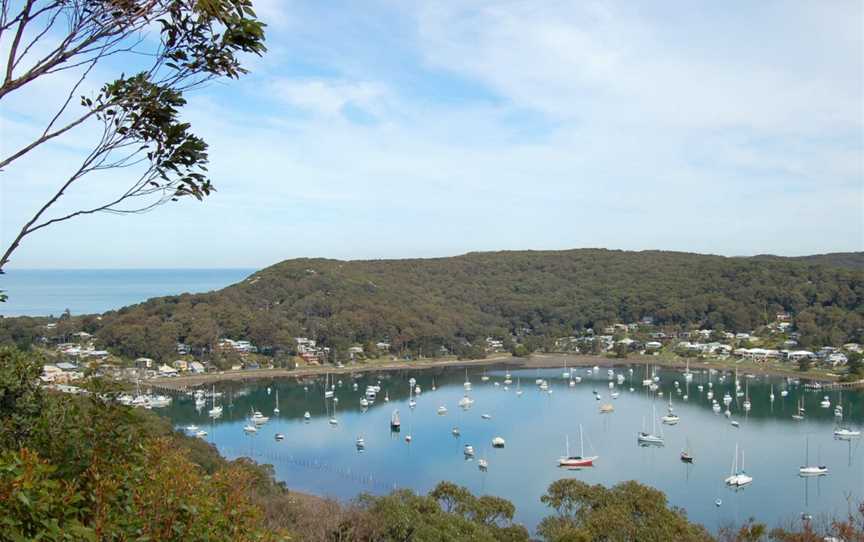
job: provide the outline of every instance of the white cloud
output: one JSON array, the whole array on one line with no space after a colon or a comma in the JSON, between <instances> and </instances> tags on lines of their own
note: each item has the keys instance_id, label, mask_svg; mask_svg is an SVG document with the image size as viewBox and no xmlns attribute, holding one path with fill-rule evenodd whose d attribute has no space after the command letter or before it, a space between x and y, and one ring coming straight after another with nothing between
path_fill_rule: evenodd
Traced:
<instances>
[{"instance_id":1,"label":"white cloud","mask_svg":"<svg viewBox=\"0 0 864 542\"><path fill-rule=\"evenodd\" d=\"M483 249L600 246L635 249L660 248L736 254L767 252L795 254L864 248L864 156L860 33L846 20L861 8L815 9L811 4L673 7L557 2L448 3L372 4L352 10L317 4L270 3L258 8L272 20L268 54L245 79L192 94L186 116L209 144L217 193L204 204L174 204L145 217L91 217L34 238L19 254L21 265L257 266L293 256L370 257L431 256ZM2 224L16 223L36 199L32 182L7 192ZM73 149L54 148L21 174L28 180L48 177ZM88 181L87 189L70 196L70 205L123 181L119 176ZM378 31L389 25L393 31L378 40Z\"/></svg>"},{"instance_id":2,"label":"white cloud","mask_svg":"<svg viewBox=\"0 0 864 542\"><path fill-rule=\"evenodd\" d=\"M272 92L279 99L293 106L327 116L336 116L341 114L346 106L350 105L364 109L378 109L378 105L386 96L387 92L382 85L369 82L356 82L334 81L319 79L310 79L296 80L284 78L279 78L272 82Z\"/></svg>"}]
</instances>

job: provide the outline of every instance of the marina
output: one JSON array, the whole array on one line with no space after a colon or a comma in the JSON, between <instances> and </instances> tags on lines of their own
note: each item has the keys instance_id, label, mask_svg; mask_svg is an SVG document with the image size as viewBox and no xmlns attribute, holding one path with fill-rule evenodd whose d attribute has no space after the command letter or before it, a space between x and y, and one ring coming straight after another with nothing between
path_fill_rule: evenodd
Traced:
<instances>
[{"instance_id":1,"label":"marina","mask_svg":"<svg viewBox=\"0 0 864 542\"><path fill-rule=\"evenodd\" d=\"M665 491L671 504L685 508L689 517L713 530L729 522L741 523L751 516L771 526L798 520L804 513L815 517L846 512L848 495L864 499L864 470L861 429L864 424L864 393L852 390L826 392L783 377L758 376L751 378L723 371L662 369L643 365L621 365L609 370L580 367L540 369L464 368L331 375L316 378L224 383L217 387L224 414L208 418L208 405L196 408L195 393L176 393L170 405L156 410L182 431L193 425L197 434L230 458L245 456L273 465L278 478L296 490L347 500L364 491L383 495L396 487L427 491L443 479L511 500L517 506L517 519L531 529L549 512L538 500L551 482L567 476L606 486L632 479ZM825 472L817 477L798 472L809 449ZM707 395L729 398L722 402L734 425ZM827 394L834 406L841 400L843 410L820 408ZM521 383L518 387L504 385L505 380ZM277 393L279 412L273 412Z\"/></svg>"}]
</instances>

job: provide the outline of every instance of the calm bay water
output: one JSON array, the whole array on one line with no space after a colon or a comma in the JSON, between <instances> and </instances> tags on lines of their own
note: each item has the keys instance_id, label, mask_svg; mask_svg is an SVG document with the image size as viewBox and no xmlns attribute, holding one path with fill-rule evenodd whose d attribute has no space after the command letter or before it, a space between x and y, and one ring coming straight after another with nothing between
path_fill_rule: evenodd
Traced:
<instances>
[{"instance_id":1,"label":"calm bay water","mask_svg":"<svg viewBox=\"0 0 864 542\"><path fill-rule=\"evenodd\" d=\"M348 500L360 492L385 493L398 486L426 492L442 479L460 483L477 493L494 494L511 500L517 506L517 519L532 529L548 512L538 500L550 483L565 476L606 485L632 479L664 490L672 504L685 508L690 518L713 530L727 522L741 523L751 516L772 526L797 519L804 511L814 516L844 514L848 509L847 495L858 501L864 497L864 439L834 440L836 392L830 392L831 408L819 407L825 392L810 392L776 377L740 378L743 387L746 381L753 409L745 414L740 397L730 406L737 429L721 414L713 414L707 395L709 377L714 384L715 398L720 402L725 391L735 396L731 375L721 384L717 376L699 371L688 385L679 372L659 371L662 399L641 386L645 367L615 367L628 379L616 388L621 396L611 400L606 368L593 375L584 368L573 369L584 380L571 389L561 375L562 369L512 371L513 385L504 390L504 370L489 370L489 382L481 382L481 369L471 369L473 408L458 408L466 373L462 369L357 375L358 390L352 390L353 377L345 374L336 390L338 426L328 424L333 402L323 400L323 378L300 383L289 379L222 386L225 415L214 422L205 415L209 406L197 412L190 398L182 397L161 412L179 426L195 424L208 431L207 439L229 458L245 456L274 465L277 477L294 489ZM638 447L636 434L655 409L657 417L665 413L669 392L681 421L677 426L664 426L665 447ZM565 453L565 434L569 434L572 453L578 453L580 424L585 434L585 455L600 455L594 468L575 471L559 470L556 459ZM722 484L729 474L736 444L743 450L746 471L755 478L752 485L736 492ZM844 423L860 429L864 422L864 392L843 392ZM810 464L827 464L831 473L821 478L799 478L798 469L805 461L805 445L809 438ZM242 431L253 408L272 418L255 435ZM377 401L366 411L359 402L367 385L380 381L382 389ZM490 462L487 473L462 454L466 442ZM408 379L414 377L423 390L414 409L408 407ZM389 420L394 408L401 412L402 434L390 433ZM682 464L678 453L689 444L696 461L691 465ZM808 414L803 422L791 419L801 398ZM551 380L553 393L541 392L535 384L537 377ZM599 405L610 401L615 407L613 414L599 414ZM504 449L492 448L491 441L497 435L507 440ZM354 442L361 435L367 448L359 453ZM453 425L462 429L460 438L451 435ZM283 442L274 441L277 431L287 435ZM278 389L280 414L273 414ZM448 408L446 416L436 413L441 404ZM301 418L307 409L313 417L308 423ZM524 395L516 396L517 378ZM404 435L412 434L412 444L405 443ZM772 384L777 399L769 401ZM604 400L594 400L595 388ZM780 391L788 388L788 397L781 397Z\"/></svg>"},{"instance_id":2,"label":"calm bay water","mask_svg":"<svg viewBox=\"0 0 864 542\"><path fill-rule=\"evenodd\" d=\"M0 303L0 316L35 316L60 315L67 307L74 314L98 313L142 302L153 297L186 293L204 292L221 288L242 280L252 273L252 269L123 269L27 270L12 269L0 276L0 290L4 290L9 297L6 303Z\"/></svg>"}]
</instances>

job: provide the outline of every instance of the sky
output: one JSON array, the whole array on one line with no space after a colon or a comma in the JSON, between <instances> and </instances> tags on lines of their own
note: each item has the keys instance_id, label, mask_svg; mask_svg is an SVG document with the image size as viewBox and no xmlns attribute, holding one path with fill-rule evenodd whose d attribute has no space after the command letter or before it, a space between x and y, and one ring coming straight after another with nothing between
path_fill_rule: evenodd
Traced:
<instances>
[{"instance_id":1,"label":"sky","mask_svg":"<svg viewBox=\"0 0 864 542\"><path fill-rule=\"evenodd\" d=\"M201 203L189 199L136 216L91 215L42 230L25 239L10 268L262 267L295 256L356 259L448 256L472 251L598 247L632 250L660 249L729 255L775 254L790 255L864 250L864 1L522 2L370 0L366 2L255 0L256 11L268 25L266 56L244 59L251 72L238 81L221 81L190 93L183 115L210 145L210 174L218 192ZM4 247L86 153L96 128L84 125L62 140L44 146L0 172L0 241ZM6 156L44 127L75 75L65 71L0 100L0 154ZM99 202L127 186L132 173L115 171L81 181L62 197L57 213ZM90 94L129 65L119 58L94 70L81 89Z\"/></svg>"}]
</instances>

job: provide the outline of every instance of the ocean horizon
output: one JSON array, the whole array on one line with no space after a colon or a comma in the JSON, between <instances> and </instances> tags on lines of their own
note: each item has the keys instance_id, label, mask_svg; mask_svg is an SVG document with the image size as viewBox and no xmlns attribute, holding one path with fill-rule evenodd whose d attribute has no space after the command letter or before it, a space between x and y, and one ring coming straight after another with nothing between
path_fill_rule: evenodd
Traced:
<instances>
[{"instance_id":1,"label":"ocean horizon","mask_svg":"<svg viewBox=\"0 0 864 542\"><path fill-rule=\"evenodd\" d=\"M256 270L252 268L197 268L121 269L10 269L0 276L0 289L9 297L5 303L0 303L0 316L58 316L68 309L73 315L100 313L143 302L150 298L187 293L200 293L219 289L243 280Z\"/></svg>"}]
</instances>

